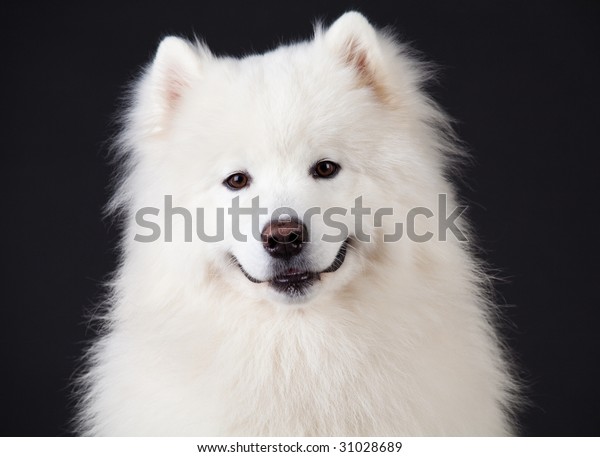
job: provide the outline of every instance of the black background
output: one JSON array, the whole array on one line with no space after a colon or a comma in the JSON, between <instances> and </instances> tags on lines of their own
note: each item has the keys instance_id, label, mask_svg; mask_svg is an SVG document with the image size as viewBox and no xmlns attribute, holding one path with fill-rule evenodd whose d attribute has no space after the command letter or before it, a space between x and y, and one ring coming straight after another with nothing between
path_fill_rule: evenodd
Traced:
<instances>
[{"instance_id":1,"label":"black background","mask_svg":"<svg viewBox=\"0 0 600 457\"><path fill-rule=\"evenodd\" d=\"M437 99L458 120L457 129L476 159L461 187L487 258L507 280L497 286L511 324L507 337L528 379L531 406L522 415L522 435L598 435L600 431L600 369L598 267L599 208L597 201L599 184L600 72L600 7L595 1L537 1L507 2L482 1L296 2L190 2L122 2L112 6L105 2L36 2L3 7L2 48L2 180L3 284L1 350L1 435L65 435L70 412L68 380L89 336L83 312L98 299L102 281L115 265L116 229L102 219L102 207L107 198L110 172L104 143L113 131L110 123L126 84L151 57L160 38L169 33L203 37L215 53L237 55L270 49L278 43L310 36L315 18L329 23L349 8L359 9L377 26L393 25L401 36L441 67L441 83L432 89Z\"/></svg>"}]
</instances>

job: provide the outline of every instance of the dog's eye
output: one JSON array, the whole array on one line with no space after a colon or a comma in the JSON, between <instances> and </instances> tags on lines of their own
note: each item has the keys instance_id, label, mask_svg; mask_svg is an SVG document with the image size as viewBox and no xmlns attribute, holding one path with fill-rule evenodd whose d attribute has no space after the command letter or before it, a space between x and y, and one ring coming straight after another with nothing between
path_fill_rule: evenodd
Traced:
<instances>
[{"instance_id":1,"label":"dog's eye","mask_svg":"<svg viewBox=\"0 0 600 457\"><path fill-rule=\"evenodd\" d=\"M243 188L248 186L250 182L250 177L245 173L239 172L233 174L226 178L223 184L232 190L239 190Z\"/></svg>"},{"instance_id":2,"label":"dog's eye","mask_svg":"<svg viewBox=\"0 0 600 457\"><path fill-rule=\"evenodd\" d=\"M340 166L334 162L327 160L323 160L316 163L312 169L312 173L313 177L318 178L331 178L335 176L340 170Z\"/></svg>"}]
</instances>

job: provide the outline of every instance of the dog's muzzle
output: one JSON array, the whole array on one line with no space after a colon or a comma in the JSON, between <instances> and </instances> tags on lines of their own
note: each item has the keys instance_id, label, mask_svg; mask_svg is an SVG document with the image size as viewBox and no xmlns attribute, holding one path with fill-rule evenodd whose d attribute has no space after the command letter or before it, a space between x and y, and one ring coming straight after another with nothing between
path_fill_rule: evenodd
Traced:
<instances>
[{"instance_id":1,"label":"dog's muzzle","mask_svg":"<svg viewBox=\"0 0 600 457\"><path fill-rule=\"evenodd\" d=\"M258 280L245 271L242 265L234 258L240 269L249 280L255 283L267 283L276 290L289 296L303 296L313 284L321 279L321 274L334 272L341 267L345 259L350 239L345 240L338 251L334 260L330 266L324 270L316 272L306 269L305 262L298 257L309 240L308 230L304 224L297 219L293 218L286 220L273 220L264 227L261 236L262 245L265 250L274 260L274 275L268 280Z\"/></svg>"}]
</instances>

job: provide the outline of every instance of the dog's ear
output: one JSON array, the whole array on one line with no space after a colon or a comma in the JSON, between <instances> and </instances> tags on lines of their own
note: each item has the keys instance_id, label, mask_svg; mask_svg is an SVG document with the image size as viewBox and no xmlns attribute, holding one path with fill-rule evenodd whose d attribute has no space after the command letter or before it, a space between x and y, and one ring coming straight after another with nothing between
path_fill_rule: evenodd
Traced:
<instances>
[{"instance_id":1,"label":"dog's ear","mask_svg":"<svg viewBox=\"0 0 600 457\"><path fill-rule=\"evenodd\" d=\"M343 64L353 67L356 72L359 84L371 87L377 96L384 101L387 97L384 84L385 72L383 65L382 51L377 32L364 16L357 12L352 11L344 14L333 23L325 33L324 40L327 47L340 59Z\"/></svg>"},{"instance_id":2,"label":"dog's ear","mask_svg":"<svg viewBox=\"0 0 600 457\"><path fill-rule=\"evenodd\" d=\"M197 48L187 41L177 37L170 36L163 39L158 48L155 58L151 64L143 82L141 101L146 105L143 109L147 110L144 117L150 121L152 133L159 133L166 129L173 114L179 105L182 97L201 73L202 61L202 51L207 54L208 51Z\"/></svg>"}]
</instances>

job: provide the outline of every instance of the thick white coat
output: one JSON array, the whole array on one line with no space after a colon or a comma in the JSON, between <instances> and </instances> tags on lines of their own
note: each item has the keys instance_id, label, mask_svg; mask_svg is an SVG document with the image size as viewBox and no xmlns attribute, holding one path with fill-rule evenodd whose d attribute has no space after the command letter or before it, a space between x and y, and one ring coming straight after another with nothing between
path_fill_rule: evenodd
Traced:
<instances>
[{"instance_id":1,"label":"thick white coat","mask_svg":"<svg viewBox=\"0 0 600 457\"><path fill-rule=\"evenodd\" d=\"M502 435L514 433L510 412L514 401L514 382L493 326L495 314L487 297L487 279L467 244L448 234L448 241L439 241L436 218L418 218L418 234L430 229L435 239L418 244L405 237L396 243L383 243L381 237L413 207L425 206L438 213L438 194L447 194L450 208L457 203L448 177L458 156L446 117L421 90L430 73L407 49L374 28L358 13L346 13L327 30L317 29L313 40L238 59L214 57L204 46L168 36L160 45L156 57L134 89L120 144L123 171L110 209L123 215L122 263L114 278L104 316L104 335L91 347L82 381L79 431L93 435ZM269 259L259 241L237 242L229 235L220 243L184 242L180 216L175 216L174 241L134 242L134 234L147 233L135 223L135 211L147 205L163 209L164 195L172 195L175 206L205 209L207 233L214 233L216 208L230 208L232 198L239 195L241 206L248 206L255 195L269 210L286 205L300 213L311 207L352 207L355 198L362 195L365 208L393 207L397 218L384 218L384 228L365 227L375 240L370 243L353 242L341 269L325 274L302 301L276 294L268 284L251 283L231 260L233 254L248 273L259 279L269 277ZM323 270L332 262L341 244L317 241L328 228L315 222L308 254L314 267ZM316 180L307 172L312 164L325 157L343 167L333 180ZM253 176L250 187L234 193L221 184L230 173L242 170Z\"/></svg>"}]
</instances>

